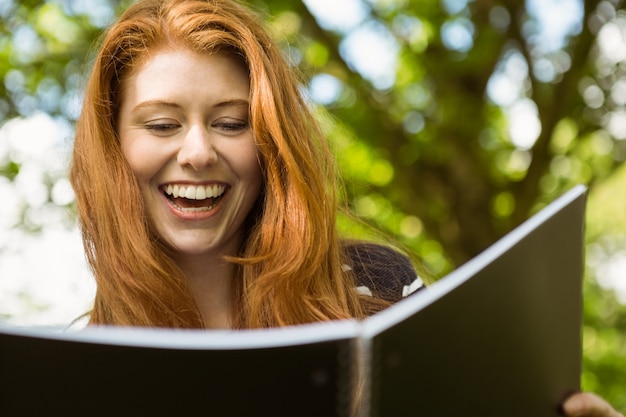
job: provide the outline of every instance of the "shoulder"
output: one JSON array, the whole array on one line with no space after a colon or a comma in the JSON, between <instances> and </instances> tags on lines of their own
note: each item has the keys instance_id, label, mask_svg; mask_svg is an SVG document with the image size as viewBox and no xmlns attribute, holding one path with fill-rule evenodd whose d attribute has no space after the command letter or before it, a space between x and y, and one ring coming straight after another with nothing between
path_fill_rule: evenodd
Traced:
<instances>
[{"instance_id":1,"label":"shoulder","mask_svg":"<svg viewBox=\"0 0 626 417\"><path fill-rule=\"evenodd\" d=\"M65 329L65 331L80 331L85 329L89 326L89 322L90 314L86 313L82 315L73 320Z\"/></svg>"},{"instance_id":2,"label":"shoulder","mask_svg":"<svg viewBox=\"0 0 626 417\"><path fill-rule=\"evenodd\" d=\"M424 284L416 272L410 259L395 249L383 245L360 242L352 242L344 244L344 250L347 260L346 267L351 269L355 278L358 291L364 294L381 298L387 301L394 302L424 288Z\"/></svg>"}]
</instances>

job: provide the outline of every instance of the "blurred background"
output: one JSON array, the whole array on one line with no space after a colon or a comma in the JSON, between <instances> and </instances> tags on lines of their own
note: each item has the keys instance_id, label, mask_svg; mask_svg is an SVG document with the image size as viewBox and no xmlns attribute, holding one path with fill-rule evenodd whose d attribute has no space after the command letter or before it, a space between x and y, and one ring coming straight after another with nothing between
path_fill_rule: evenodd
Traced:
<instances>
[{"instance_id":1,"label":"blurred background","mask_svg":"<svg viewBox=\"0 0 626 417\"><path fill-rule=\"evenodd\" d=\"M262 14L290 64L301 74L306 94L335 149L345 184L341 189L346 204L368 225L394 238L421 258L433 277L440 277L471 258L576 183L590 186L586 235L587 247L585 287L583 388L603 395L620 410L626 409L626 124L626 7L621 0L290 0L250 0ZM73 137L73 125L80 111L82 89L99 35L129 2L105 0L0 0L0 273L0 321L19 325L64 326L89 309L95 286L84 260L74 209L74 197L66 177ZM370 230L341 217L340 226L346 234L362 236Z\"/></svg>"}]
</instances>

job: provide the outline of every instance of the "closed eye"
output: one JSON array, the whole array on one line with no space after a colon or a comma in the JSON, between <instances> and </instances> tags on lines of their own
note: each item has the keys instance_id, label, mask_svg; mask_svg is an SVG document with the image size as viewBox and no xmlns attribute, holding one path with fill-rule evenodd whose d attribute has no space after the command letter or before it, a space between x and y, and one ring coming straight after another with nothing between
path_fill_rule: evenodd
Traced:
<instances>
[{"instance_id":1,"label":"closed eye","mask_svg":"<svg viewBox=\"0 0 626 417\"><path fill-rule=\"evenodd\" d=\"M222 131L225 133L237 133L245 130L249 128L248 122L240 121L229 121L227 122L217 122L212 125L213 127Z\"/></svg>"},{"instance_id":2,"label":"closed eye","mask_svg":"<svg viewBox=\"0 0 626 417\"><path fill-rule=\"evenodd\" d=\"M150 131L156 134L163 134L170 133L179 128L180 128L180 125L175 123L149 123L144 126L146 130Z\"/></svg>"}]
</instances>

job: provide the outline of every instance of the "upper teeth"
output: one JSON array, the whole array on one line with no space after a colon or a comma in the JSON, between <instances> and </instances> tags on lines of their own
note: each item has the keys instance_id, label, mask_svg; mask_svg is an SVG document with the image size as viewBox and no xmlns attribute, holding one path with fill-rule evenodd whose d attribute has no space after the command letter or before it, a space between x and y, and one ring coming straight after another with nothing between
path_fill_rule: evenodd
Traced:
<instances>
[{"instance_id":1,"label":"upper teeth","mask_svg":"<svg viewBox=\"0 0 626 417\"><path fill-rule=\"evenodd\" d=\"M215 198L221 196L225 191L226 187L222 185L194 186L196 185L174 185L170 184L163 188L165 193L175 198L183 197L189 199L203 200L207 198Z\"/></svg>"}]
</instances>

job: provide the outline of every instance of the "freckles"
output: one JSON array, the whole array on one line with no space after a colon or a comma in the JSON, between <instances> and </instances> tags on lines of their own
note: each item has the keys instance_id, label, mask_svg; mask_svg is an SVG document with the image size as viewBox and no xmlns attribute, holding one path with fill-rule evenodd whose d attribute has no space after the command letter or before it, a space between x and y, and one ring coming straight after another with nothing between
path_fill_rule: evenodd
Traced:
<instances>
[{"instance_id":1,"label":"freckles","mask_svg":"<svg viewBox=\"0 0 626 417\"><path fill-rule=\"evenodd\" d=\"M131 139L128 132L119 132L119 138L120 148L123 156L126 161L131 168L135 170L134 165L135 167L136 142Z\"/></svg>"},{"instance_id":2,"label":"freckles","mask_svg":"<svg viewBox=\"0 0 626 417\"><path fill-rule=\"evenodd\" d=\"M241 147L239 151L239 157L237 161L239 168L240 172L249 178L256 180L260 180L262 172L261 169L260 156L258 151L256 145Z\"/></svg>"},{"instance_id":3,"label":"freckles","mask_svg":"<svg viewBox=\"0 0 626 417\"><path fill-rule=\"evenodd\" d=\"M146 181L156 172L158 163L158 149L139 137L135 137L127 132L120 140L121 144L122 153L128 164L135 176L140 181Z\"/></svg>"}]
</instances>

